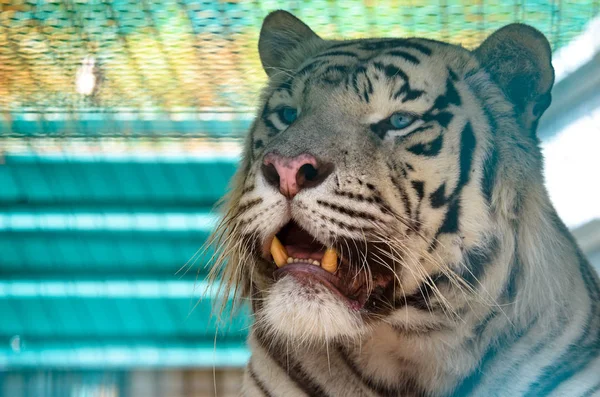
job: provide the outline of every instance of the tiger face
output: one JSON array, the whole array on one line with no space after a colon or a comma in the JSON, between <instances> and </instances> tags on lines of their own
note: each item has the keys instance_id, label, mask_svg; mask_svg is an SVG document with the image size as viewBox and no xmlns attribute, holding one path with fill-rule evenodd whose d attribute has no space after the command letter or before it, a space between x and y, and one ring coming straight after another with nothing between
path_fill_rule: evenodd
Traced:
<instances>
[{"instance_id":1,"label":"tiger face","mask_svg":"<svg viewBox=\"0 0 600 397\"><path fill-rule=\"evenodd\" d=\"M527 182L519 177L535 170L540 158L531 132L548 104L553 77L547 43L536 30L520 24L498 32L473 52L454 45L423 39L373 39L342 41L324 41L298 19L285 12L275 12L265 19L258 48L270 82L263 92L260 110L245 145L244 159L234 184L227 214L221 227L222 259L229 261L224 275L252 298L257 325L277 336L308 342L352 339L367 333L379 322L389 322L407 330L441 326L445 322L457 321L462 308L475 305L481 269L476 266L480 258L492 259L498 252L498 211L511 211L497 206L500 195L505 201L510 194L497 188L499 178L515 188ZM529 80L516 80L499 65L511 61ZM509 44L522 53L506 50L507 58L498 55ZM511 162L525 152L529 161Z\"/></svg>"}]
</instances>

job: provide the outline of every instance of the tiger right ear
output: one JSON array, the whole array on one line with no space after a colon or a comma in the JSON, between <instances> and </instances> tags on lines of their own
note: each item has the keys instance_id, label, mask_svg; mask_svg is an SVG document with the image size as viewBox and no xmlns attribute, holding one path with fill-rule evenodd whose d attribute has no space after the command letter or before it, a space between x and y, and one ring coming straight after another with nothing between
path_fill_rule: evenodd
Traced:
<instances>
[{"instance_id":1,"label":"tiger right ear","mask_svg":"<svg viewBox=\"0 0 600 397\"><path fill-rule=\"evenodd\" d=\"M271 76L283 68L291 68L296 67L305 59L294 59L294 55L299 56L295 50L301 45L305 46L324 41L300 20L291 14L283 10L279 10L270 13L264 20L262 26L258 46L261 62L267 75Z\"/></svg>"},{"instance_id":2,"label":"tiger right ear","mask_svg":"<svg viewBox=\"0 0 600 397\"><path fill-rule=\"evenodd\" d=\"M476 56L487 71L513 104L517 113L525 127L534 134L539 119L551 102L551 90L554 80L554 72L551 62L551 47L544 35L534 28L527 25L515 23L501 28L485 40L474 52Z\"/></svg>"}]
</instances>

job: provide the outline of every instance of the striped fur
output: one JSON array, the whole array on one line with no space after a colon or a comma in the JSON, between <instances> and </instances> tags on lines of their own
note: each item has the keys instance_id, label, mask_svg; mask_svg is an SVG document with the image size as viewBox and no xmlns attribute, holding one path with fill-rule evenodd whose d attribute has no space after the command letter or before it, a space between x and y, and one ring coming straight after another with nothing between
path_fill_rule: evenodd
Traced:
<instances>
[{"instance_id":1,"label":"striped fur","mask_svg":"<svg viewBox=\"0 0 600 397\"><path fill-rule=\"evenodd\" d=\"M248 137L243 160L227 203L228 210L214 238L219 249L214 274L224 276L226 287L251 300L255 319L249 341L252 354L241 394L255 396L600 396L600 290L598 278L552 207L543 185L542 159L535 134L538 119L549 104L553 75L548 44L540 33L524 25L512 25L494 34L476 51L425 39L322 40L292 15L281 11L271 14L264 22L259 48L270 81L262 96L261 109ZM304 285L289 277L273 280L274 265L260 256L266 241L292 219L326 246L333 246L350 258L351 269L369 279L371 296L362 310L352 311L321 284ZM308 152L335 165L335 170L322 184L302 191L290 202L268 183L260 171L263 155L276 151L286 157ZM389 129L388 116L400 111L416 115L418 120L405 130ZM284 105L297 109L299 118L288 127L277 114ZM382 284L382 274L392 274L392 281Z\"/></svg>"}]
</instances>

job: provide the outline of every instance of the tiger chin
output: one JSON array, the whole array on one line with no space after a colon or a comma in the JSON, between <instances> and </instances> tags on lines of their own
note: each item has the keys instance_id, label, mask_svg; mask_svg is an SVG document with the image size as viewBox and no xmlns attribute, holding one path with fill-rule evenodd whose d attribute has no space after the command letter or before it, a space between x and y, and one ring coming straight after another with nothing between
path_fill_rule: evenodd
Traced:
<instances>
[{"instance_id":1,"label":"tiger chin","mask_svg":"<svg viewBox=\"0 0 600 397\"><path fill-rule=\"evenodd\" d=\"M260 100L259 111L246 139L242 160L226 203L226 211L214 237L217 253L213 276L221 276L227 293L251 302L254 321L248 341L252 354L245 373L242 395L255 396L587 396L600 395L600 291L598 278L551 205L543 184L542 159L536 134L538 121L549 105L554 78L550 47L544 35L528 25L511 24L495 32L474 50L423 38L395 38L336 41L323 39L287 11L275 11L264 19L258 47L262 65L269 78Z\"/></svg>"}]
</instances>

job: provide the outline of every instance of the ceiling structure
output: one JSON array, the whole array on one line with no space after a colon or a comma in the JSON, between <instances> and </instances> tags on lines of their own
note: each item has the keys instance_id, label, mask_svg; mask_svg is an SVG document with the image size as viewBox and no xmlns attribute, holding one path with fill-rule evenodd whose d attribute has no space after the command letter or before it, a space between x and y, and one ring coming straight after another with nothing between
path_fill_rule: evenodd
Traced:
<instances>
[{"instance_id":1,"label":"ceiling structure","mask_svg":"<svg viewBox=\"0 0 600 397\"><path fill-rule=\"evenodd\" d=\"M210 314L217 294L213 287L200 299L206 287L206 258L197 254L217 219L212 209L235 171L240 148L239 140L252 121L252 109L265 76L257 56L256 45L261 19L270 11L281 7L296 13L324 37L422 36L474 47L492 31L515 20L532 24L548 36L556 55L585 30L587 24L600 9L600 1L508 1L493 5L483 1L309 1L305 2L81 0L45 1L0 1L0 318L0 369L53 368L205 367L242 365L248 357L244 345L249 319L247 312L225 313L222 322ZM563 128L554 126L565 116L556 106L549 110L553 121L541 124L547 137L558 135ZM557 88L568 93L570 85L591 61L585 60L558 83Z\"/></svg>"}]
</instances>

